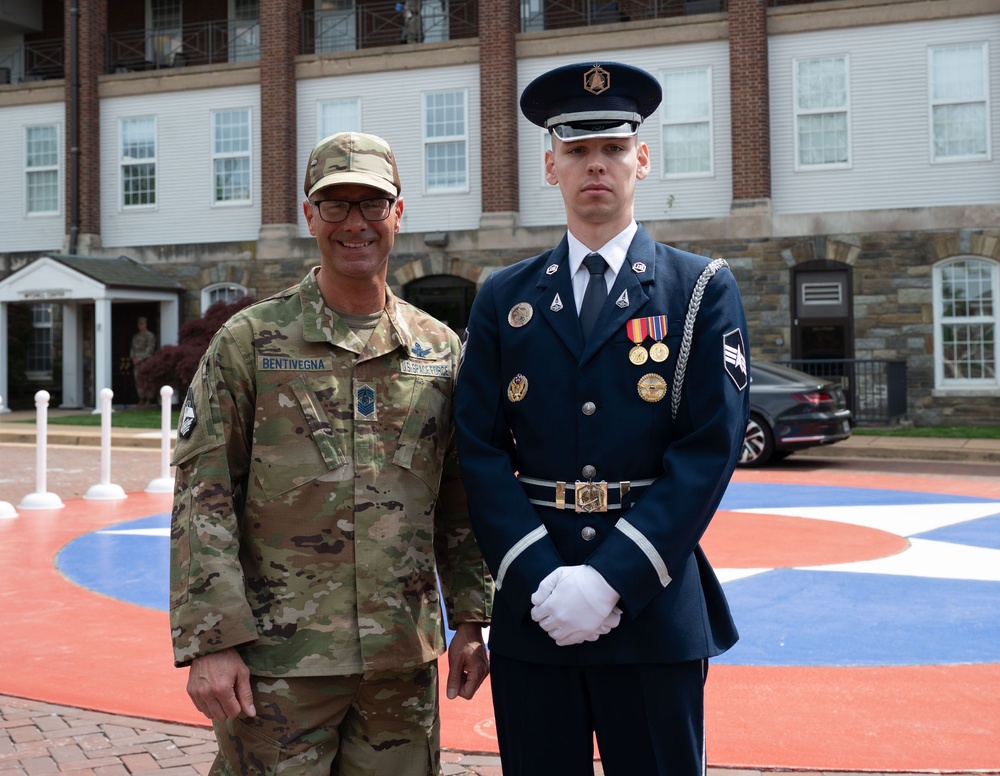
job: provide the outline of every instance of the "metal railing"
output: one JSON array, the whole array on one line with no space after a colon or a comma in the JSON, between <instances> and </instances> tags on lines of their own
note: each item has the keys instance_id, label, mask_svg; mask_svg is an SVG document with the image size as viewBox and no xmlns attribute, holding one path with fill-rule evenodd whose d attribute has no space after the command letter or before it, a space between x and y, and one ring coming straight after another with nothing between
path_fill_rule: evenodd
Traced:
<instances>
[{"instance_id":1,"label":"metal railing","mask_svg":"<svg viewBox=\"0 0 1000 776\"><path fill-rule=\"evenodd\" d=\"M776 362L814 376L826 378L841 383L856 424L886 424L905 416L907 411L907 366L905 361L853 359L790 359Z\"/></svg>"},{"instance_id":2,"label":"metal railing","mask_svg":"<svg viewBox=\"0 0 1000 776\"><path fill-rule=\"evenodd\" d=\"M303 53L327 53L409 43L444 41L478 37L478 4L476 0L446 0L441 3L424 0L418 13L408 22L394 0L366 4L349 10L339 11L308 10L303 12L301 18L301 44Z\"/></svg>"},{"instance_id":3,"label":"metal railing","mask_svg":"<svg viewBox=\"0 0 1000 776\"><path fill-rule=\"evenodd\" d=\"M0 84L8 84L53 79L60 79L64 77L64 41L60 39L27 42L19 46L0 48Z\"/></svg>"},{"instance_id":4,"label":"metal railing","mask_svg":"<svg viewBox=\"0 0 1000 776\"><path fill-rule=\"evenodd\" d=\"M108 73L153 70L163 68L245 61L256 61L259 57L259 24L256 20L242 21L224 21L184 24L176 28L150 29L111 33L106 34Z\"/></svg>"},{"instance_id":5,"label":"metal railing","mask_svg":"<svg viewBox=\"0 0 1000 776\"><path fill-rule=\"evenodd\" d=\"M521 31L526 32L588 26L629 21L637 21L705 13L726 12L728 0L521 0Z\"/></svg>"}]
</instances>

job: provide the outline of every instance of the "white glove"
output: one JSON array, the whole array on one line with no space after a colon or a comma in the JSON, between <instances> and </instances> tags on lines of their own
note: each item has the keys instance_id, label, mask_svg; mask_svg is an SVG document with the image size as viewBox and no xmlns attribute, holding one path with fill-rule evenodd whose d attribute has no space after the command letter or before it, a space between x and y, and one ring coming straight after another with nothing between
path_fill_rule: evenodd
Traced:
<instances>
[{"instance_id":1,"label":"white glove","mask_svg":"<svg viewBox=\"0 0 1000 776\"><path fill-rule=\"evenodd\" d=\"M543 580L531 598L534 605L531 611L532 618L561 646L595 640L619 624L621 613L615 606L621 597L604 579L598 571L586 565L557 568Z\"/></svg>"}]
</instances>

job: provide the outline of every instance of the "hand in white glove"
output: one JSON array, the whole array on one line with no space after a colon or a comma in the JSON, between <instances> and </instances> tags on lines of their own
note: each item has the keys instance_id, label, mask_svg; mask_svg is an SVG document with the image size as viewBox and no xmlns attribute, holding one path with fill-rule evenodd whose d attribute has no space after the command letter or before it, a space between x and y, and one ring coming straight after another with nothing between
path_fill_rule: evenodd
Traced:
<instances>
[{"instance_id":1,"label":"hand in white glove","mask_svg":"<svg viewBox=\"0 0 1000 776\"><path fill-rule=\"evenodd\" d=\"M531 611L532 618L561 646L595 640L619 624L621 612L615 607L621 596L604 580L599 572L588 565L558 568L545 578L531 598L534 605Z\"/></svg>"}]
</instances>

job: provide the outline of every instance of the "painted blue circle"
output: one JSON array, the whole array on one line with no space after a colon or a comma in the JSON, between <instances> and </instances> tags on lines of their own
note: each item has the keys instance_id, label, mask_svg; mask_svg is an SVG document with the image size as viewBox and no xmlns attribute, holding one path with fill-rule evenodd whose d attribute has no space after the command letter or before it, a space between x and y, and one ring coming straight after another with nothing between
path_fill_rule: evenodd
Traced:
<instances>
[{"instance_id":1,"label":"painted blue circle","mask_svg":"<svg viewBox=\"0 0 1000 776\"><path fill-rule=\"evenodd\" d=\"M1000 582L936 577L781 568L726 582L724 587L742 638L735 647L713 662L749 666L894 666L1000 662ZM128 603L168 611L170 514L161 513L111 526L75 539L60 550L55 563L66 577L85 588ZM997 505L994 513L910 536L967 547L1000 550L1000 501L964 496L862 488L732 482L720 508L726 510L787 508L967 504Z\"/></svg>"}]
</instances>

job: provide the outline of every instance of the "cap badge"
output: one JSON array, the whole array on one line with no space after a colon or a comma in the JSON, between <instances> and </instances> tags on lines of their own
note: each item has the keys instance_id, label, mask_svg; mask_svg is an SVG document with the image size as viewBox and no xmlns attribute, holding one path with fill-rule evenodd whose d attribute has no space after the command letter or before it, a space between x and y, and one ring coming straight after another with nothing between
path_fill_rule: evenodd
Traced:
<instances>
[{"instance_id":1,"label":"cap badge","mask_svg":"<svg viewBox=\"0 0 1000 776\"><path fill-rule=\"evenodd\" d=\"M610 88L610 73L598 65L596 65L584 74L584 90L597 96Z\"/></svg>"}]
</instances>

